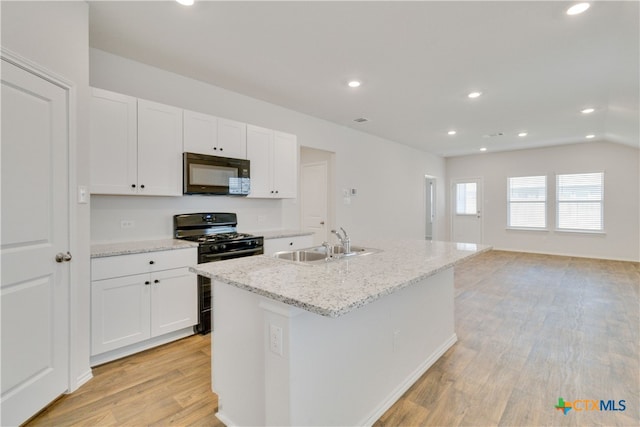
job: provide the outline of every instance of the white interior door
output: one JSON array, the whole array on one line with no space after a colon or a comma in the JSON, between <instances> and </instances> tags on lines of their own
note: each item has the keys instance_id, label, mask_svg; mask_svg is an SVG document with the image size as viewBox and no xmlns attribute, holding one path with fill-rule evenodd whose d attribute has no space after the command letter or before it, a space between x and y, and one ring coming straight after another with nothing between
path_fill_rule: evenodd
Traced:
<instances>
[{"instance_id":1,"label":"white interior door","mask_svg":"<svg viewBox=\"0 0 640 427\"><path fill-rule=\"evenodd\" d=\"M482 181L478 178L473 179L455 180L452 186L452 231L453 241L469 243L482 243Z\"/></svg>"},{"instance_id":2,"label":"white interior door","mask_svg":"<svg viewBox=\"0 0 640 427\"><path fill-rule=\"evenodd\" d=\"M67 90L10 63L4 57L2 61L1 117L2 123L1 196L2 208L1 231L1 256L2 266L0 291L1 305L1 425L19 425L68 389L69 367L69 262L56 262L56 254L65 255L69 247L69 188L68 155L69 147L68 128L69 124Z\"/></svg>"},{"instance_id":3,"label":"white interior door","mask_svg":"<svg viewBox=\"0 0 640 427\"><path fill-rule=\"evenodd\" d=\"M328 202L327 198L328 178L328 166L327 162L306 163L301 166L301 193L302 227L304 231L310 231L314 233L314 245L318 245L327 240L327 222Z\"/></svg>"}]
</instances>

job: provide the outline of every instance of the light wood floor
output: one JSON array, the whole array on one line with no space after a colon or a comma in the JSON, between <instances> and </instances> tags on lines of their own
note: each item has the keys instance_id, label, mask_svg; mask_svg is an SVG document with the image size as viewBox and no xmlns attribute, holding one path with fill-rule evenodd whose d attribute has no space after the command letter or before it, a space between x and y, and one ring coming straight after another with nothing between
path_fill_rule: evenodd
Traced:
<instances>
[{"instance_id":1,"label":"light wood floor","mask_svg":"<svg viewBox=\"0 0 640 427\"><path fill-rule=\"evenodd\" d=\"M415 383L396 404L379 419L375 426L447 426L640 425L640 307L640 264L634 263L492 251L467 261L456 268L456 330L459 341ZM214 415L218 400L210 390L210 336L196 336L95 368L93 379L74 393L60 399L31 421L27 426L179 425L221 426ZM560 396L570 402L578 399L626 401L626 411L571 411L565 415L553 408Z\"/></svg>"}]
</instances>

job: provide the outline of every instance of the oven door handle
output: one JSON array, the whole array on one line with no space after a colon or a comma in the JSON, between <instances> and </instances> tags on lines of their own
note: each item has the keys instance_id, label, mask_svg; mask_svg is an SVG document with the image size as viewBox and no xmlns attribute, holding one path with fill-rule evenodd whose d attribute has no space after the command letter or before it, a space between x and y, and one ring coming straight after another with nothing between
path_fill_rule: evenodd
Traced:
<instances>
[{"instance_id":1,"label":"oven door handle","mask_svg":"<svg viewBox=\"0 0 640 427\"><path fill-rule=\"evenodd\" d=\"M241 250L215 254L204 254L201 256L204 262L208 262L207 259L214 258L220 259L229 258L234 258L239 256L237 255L247 255L254 254L258 255L263 253L263 248L253 248L251 249Z\"/></svg>"}]
</instances>

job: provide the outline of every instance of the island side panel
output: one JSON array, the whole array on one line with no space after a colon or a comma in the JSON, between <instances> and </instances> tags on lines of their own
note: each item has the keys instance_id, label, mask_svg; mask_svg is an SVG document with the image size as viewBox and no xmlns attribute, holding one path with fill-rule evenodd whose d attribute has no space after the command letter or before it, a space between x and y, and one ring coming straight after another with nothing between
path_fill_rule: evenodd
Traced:
<instances>
[{"instance_id":1,"label":"island side panel","mask_svg":"<svg viewBox=\"0 0 640 427\"><path fill-rule=\"evenodd\" d=\"M450 268L336 319L305 313L291 318L289 340L289 366L290 419L287 425L372 425L456 340L454 325L454 312L453 269ZM269 420L278 425L281 420ZM267 382L267 395L270 386Z\"/></svg>"},{"instance_id":2,"label":"island side panel","mask_svg":"<svg viewBox=\"0 0 640 427\"><path fill-rule=\"evenodd\" d=\"M337 318L323 317L214 280L214 295L213 370L213 389L219 396L218 418L228 425L371 425L455 342L453 303L453 269L450 268ZM282 329L282 356L270 348L271 324Z\"/></svg>"},{"instance_id":3,"label":"island side panel","mask_svg":"<svg viewBox=\"0 0 640 427\"><path fill-rule=\"evenodd\" d=\"M259 308L260 296L218 281L212 280L213 307L212 360L212 389L219 396L217 417L226 425L264 425L265 415L264 390L265 365L264 342L265 336L263 311Z\"/></svg>"}]
</instances>

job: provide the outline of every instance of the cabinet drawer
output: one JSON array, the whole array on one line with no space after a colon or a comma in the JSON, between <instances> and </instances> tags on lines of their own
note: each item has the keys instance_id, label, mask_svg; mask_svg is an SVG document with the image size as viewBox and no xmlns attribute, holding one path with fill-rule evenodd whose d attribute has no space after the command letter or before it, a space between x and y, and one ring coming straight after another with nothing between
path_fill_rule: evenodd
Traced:
<instances>
[{"instance_id":1,"label":"cabinet drawer","mask_svg":"<svg viewBox=\"0 0 640 427\"><path fill-rule=\"evenodd\" d=\"M147 273L164 270L189 266L197 264L197 248L182 249L123 255L91 259L92 268L91 273L92 281L137 274Z\"/></svg>"}]
</instances>

